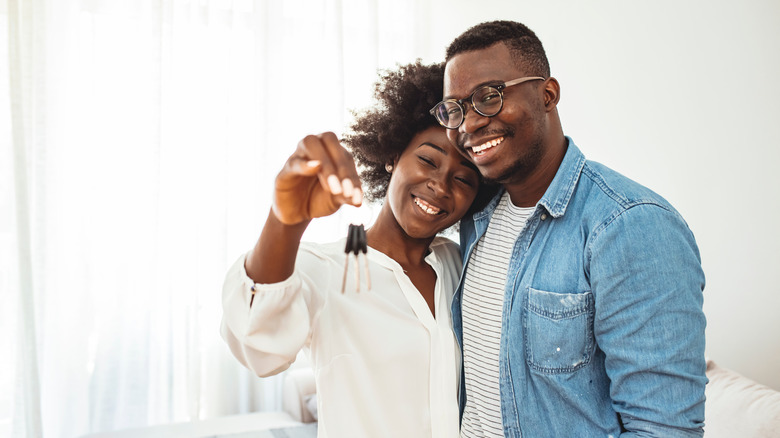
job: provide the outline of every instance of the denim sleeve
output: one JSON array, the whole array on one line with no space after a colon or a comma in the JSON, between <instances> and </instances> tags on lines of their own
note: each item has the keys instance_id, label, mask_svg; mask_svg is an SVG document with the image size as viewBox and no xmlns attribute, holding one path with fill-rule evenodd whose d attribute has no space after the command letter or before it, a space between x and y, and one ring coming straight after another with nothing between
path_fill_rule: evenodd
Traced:
<instances>
[{"instance_id":1,"label":"denim sleeve","mask_svg":"<svg viewBox=\"0 0 780 438\"><path fill-rule=\"evenodd\" d=\"M684 220L672 208L650 203L641 203L621 211L595 231L588 246L589 274L595 301L594 333L598 346L605 354L605 370L611 381L610 394L614 410L619 413L625 429L624 437L697 437L703 435L705 388L705 318L702 310L704 281L698 249L693 236Z\"/></svg>"}]
</instances>

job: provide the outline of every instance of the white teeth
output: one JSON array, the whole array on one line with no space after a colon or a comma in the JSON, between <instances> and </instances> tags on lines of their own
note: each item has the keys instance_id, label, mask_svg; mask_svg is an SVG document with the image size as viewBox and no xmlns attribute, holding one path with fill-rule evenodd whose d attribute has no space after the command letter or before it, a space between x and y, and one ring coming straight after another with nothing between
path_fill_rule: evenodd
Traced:
<instances>
[{"instance_id":1,"label":"white teeth","mask_svg":"<svg viewBox=\"0 0 780 438\"><path fill-rule=\"evenodd\" d=\"M415 204L419 206L422 210L429 214L433 215L438 214L441 210L438 208L431 205L419 198L415 197L414 200Z\"/></svg>"},{"instance_id":2,"label":"white teeth","mask_svg":"<svg viewBox=\"0 0 780 438\"><path fill-rule=\"evenodd\" d=\"M485 150L495 146L499 144L503 141L503 137L500 138L491 140L481 145L473 147L472 150L475 154L481 153Z\"/></svg>"}]
</instances>

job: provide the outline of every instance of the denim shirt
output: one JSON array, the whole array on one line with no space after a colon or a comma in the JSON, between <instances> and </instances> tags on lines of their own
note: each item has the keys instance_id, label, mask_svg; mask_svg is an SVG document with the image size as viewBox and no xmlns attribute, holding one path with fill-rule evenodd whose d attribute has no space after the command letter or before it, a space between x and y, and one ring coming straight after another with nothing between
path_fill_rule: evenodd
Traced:
<instances>
[{"instance_id":1,"label":"denim shirt","mask_svg":"<svg viewBox=\"0 0 780 438\"><path fill-rule=\"evenodd\" d=\"M506 437L627 437L631 436L696 437L703 435L705 388L705 318L702 310L704 281L699 252L692 233L679 213L662 197L599 163L588 161L568 136L568 150L553 180L514 245L505 286L499 364L499 380L504 433ZM483 210L461 221L460 229L464 268L452 305L453 326L462 348L461 298L468 261L476 243L484 234L501 193ZM460 396L461 414L467 396L462 375Z\"/></svg>"}]
</instances>

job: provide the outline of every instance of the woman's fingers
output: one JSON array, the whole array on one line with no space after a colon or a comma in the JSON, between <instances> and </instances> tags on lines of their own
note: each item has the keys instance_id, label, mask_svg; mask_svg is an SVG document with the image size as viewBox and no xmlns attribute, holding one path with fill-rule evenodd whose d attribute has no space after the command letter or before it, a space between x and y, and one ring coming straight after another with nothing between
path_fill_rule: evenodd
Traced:
<instances>
[{"instance_id":1,"label":"woman's fingers","mask_svg":"<svg viewBox=\"0 0 780 438\"><path fill-rule=\"evenodd\" d=\"M316 172L323 189L335 197L339 204L344 203L355 205L360 205L362 201L362 191L359 179L352 156L340 143L335 135L331 131L315 136L311 135L306 137L299 143L297 155L304 157L309 161L313 161L319 164L318 171ZM301 163L298 169L303 169L307 166Z\"/></svg>"},{"instance_id":2,"label":"woman's fingers","mask_svg":"<svg viewBox=\"0 0 780 438\"><path fill-rule=\"evenodd\" d=\"M352 155L343 147L334 133L330 132L326 132L318 136L332 161L334 173L341 185L341 192L346 202L356 206L362 204L362 187ZM329 176L329 182L335 179Z\"/></svg>"},{"instance_id":3,"label":"woman's fingers","mask_svg":"<svg viewBox=\"0 0 780 438\"><path fill-rule=\"evenodd\" d=\"M352 155L341 145L334 133L326 133L318 135L310 135L300 141L296 150L288 159L283 169L277 176L275 184L273 212L282 223L292 224L332 214L343 204L358 206L362 205L362 191L360 182Z\"/></svg>"},{"instance_id":4,"label":"woman's fingers","mask_svg":"<svg viewBox=\"0 0 780 438\"><path fill-rule=\"evenodd\" d=\"M307 161L313 161L319 164L319 168L316 174L319 179L323 189L333 195L341 195L342 189L339 178L335 171L332 161L329 156L326 149L318 136L310 135L300 141L296 153L300 157L306 157Z\"/></svg>"},{"instance_id":5,"label":"woman's fingers","mask_svg":"<svg viewBox=\"0 0 780 438\"><path fill-rule=\"evenodd\" d=\"M288 165L290 172L297 175L308 176L315 176L319 171L322 163L318 160L313 160L307 159L303 157L291 157Z\"/></svg>"}]
</instances>

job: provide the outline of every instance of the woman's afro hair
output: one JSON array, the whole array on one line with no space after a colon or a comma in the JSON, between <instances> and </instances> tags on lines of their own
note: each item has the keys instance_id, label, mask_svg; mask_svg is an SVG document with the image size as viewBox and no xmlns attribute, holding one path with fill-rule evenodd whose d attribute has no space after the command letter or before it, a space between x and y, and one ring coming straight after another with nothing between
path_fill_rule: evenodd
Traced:
<instances>
[{"instance_id":1,"label":"woman's afro hair","mask_svg":"<svg viewBox=\"0 0 780 438\"><path fill-rule=\"evenodd\" d=\"M401 155L416 134L432 126L440 126L428 111L442 99L444 63L425 65L419 59L414 63L401 66L396 70L385 70L379 72L380 80L376 83L374 95L376 102L372 107L353 113L356 118L343 140L354 156L362 182L366 200L371 201L381 201L386 195L391 174L384 168Z\"/></svg>"}]
</instances>

